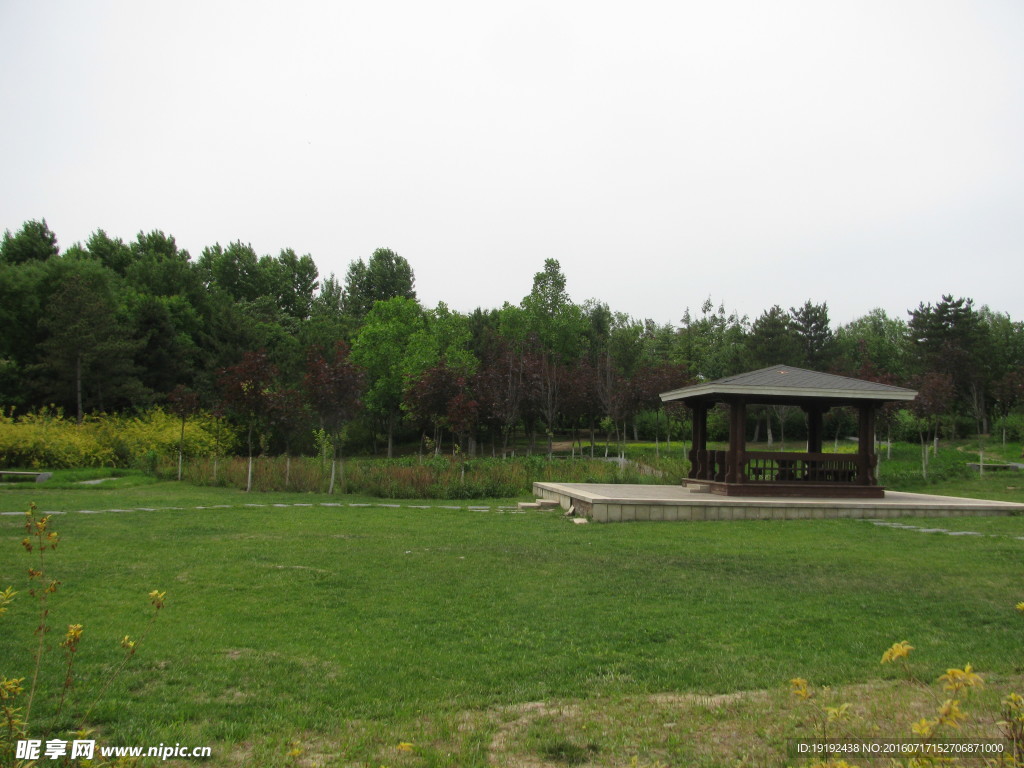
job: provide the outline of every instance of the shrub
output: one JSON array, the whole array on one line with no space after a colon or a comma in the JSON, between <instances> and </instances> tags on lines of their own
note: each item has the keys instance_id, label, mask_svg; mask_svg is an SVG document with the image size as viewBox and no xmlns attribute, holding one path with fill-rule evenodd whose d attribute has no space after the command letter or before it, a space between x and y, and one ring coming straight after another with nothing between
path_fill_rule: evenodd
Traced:
<instances>
[{"instance_id":1,"label":"shrub","mask_svg":"<svg viewBox=\"0 0 1024 768\"><path fill-rule=\"evenodd\" d=\"M1024 441L1024 414L1014 413L996 420L992 427L992 438L1002 440L1005 430L1005 438L1009 441L1015 442Z\"/></svg>"},{"instance_id":2,"label":"shrub","mask_svg":"<svg viewBox=\"0 0 1024 768\"><path fill-rule=\"evenodd\" d=\"M96 415L88 417L80 424L65 417L60 409L44 409L16 417L12 412L0 415L0 466L57 469L92 467L143 468L153 471L158 457L177 455L181 431L181 420L157 407L135 416L115 415ZM200 414L189 418L184 433L183 449L186 456L211 456L233 446L236 441L235 433L210 414Z\"/></svg>"}]
</instances>

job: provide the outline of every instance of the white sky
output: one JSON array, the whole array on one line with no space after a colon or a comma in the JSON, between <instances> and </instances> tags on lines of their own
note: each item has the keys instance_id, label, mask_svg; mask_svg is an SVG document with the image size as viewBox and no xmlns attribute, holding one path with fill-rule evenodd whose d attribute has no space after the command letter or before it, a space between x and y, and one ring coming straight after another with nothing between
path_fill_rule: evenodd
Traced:
<instances>
[{"instance_id":1,"label":"white sky","mask_svg":"<svg viewBox=\"0 0 1024 768\"><path fill-rule=\"evenodd\" d=\"M16 230L28 219L45 217L63 249L99 228L128 241L140 230L162 229L197 258L204 246L239 239L275 256L284 246L312 255L322 273L343 275L349 262L388 246L411 261L421 301L466 311L521 300L547 257L559 259L574 301L595 297L628 314L676 324L687 306L695 311L706 297L753 317L769 306L827 301L836 325L881 306L895 315L951 292L1024 320L1024 4L1018 0L693 1L339 2L108 2L0 0L0 229Z\"/></svg>"}]
</instances>

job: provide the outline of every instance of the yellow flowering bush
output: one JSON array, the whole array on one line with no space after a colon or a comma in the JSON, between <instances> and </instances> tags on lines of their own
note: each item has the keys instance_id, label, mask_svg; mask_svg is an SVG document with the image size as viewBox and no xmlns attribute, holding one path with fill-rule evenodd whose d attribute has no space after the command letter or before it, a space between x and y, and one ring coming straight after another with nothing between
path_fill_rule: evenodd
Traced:
<instances>
[{"instance_id":1,"label":"yellow flowering bush","mask_svg":"<svg viewBox=\"0 0 1024 768\"><path fill-rule=\"evenodd\" d=\"M0 466L11 467L26 467L36 469L114 466L115 455L111 447L102 443L92 429L78 427L73 420L65 419L61 410L43 410L16 417L10 412L0 415Z\"/></svg>"},{"instance_id":2,"label":"yellow flowering bush","mask_svg":"<svg viewBox=\"0 0 1024 768\"><path fill-rule=\"evenodd\" d=\"M158 408L153 408L134 416L122 415L90 415L79 425L74 419L66 418L60 409L48 409L17 415L12 411L0 414L0 467L23 467L37 469L56 469L94 467L128 467L150 462L148 457L177 455L181 435L181 419ZM223 451L234 443L235 434L210 414L198 414L189 417L185 425L183 447L186 456L207 457Z\"/></svg>"}]
</instances>

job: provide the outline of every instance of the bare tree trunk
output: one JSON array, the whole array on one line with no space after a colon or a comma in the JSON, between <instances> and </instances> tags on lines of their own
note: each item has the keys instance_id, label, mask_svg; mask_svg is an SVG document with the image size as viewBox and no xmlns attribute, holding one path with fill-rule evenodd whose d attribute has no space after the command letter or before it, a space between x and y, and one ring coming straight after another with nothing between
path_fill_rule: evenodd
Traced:
<instances>
[{"instance_id":1,"label":"bare tree trunk","mask_svg":"<svg viewBox=\"0 0 1024 768\"><path fill-rule=\"evenodd\" d=\"M75 382L76 388L77 425L82 425L84 416L83 411L82 384L82 356L80 351L76 356Z\"/></svg>"},{"instance_id":2,"label":"bare tree trunk","mask_svg":"<svg viewBox=\"0 0 1024 768\"><path fill-rule=\"evenodd\" d=\"M213 467L213 482L215 486L217 482L219 459L219 454L221 449L220 442L221 421L219 416L216 420L215 447L215 451Z\"/></svg>"},{"instance_id":3,"label":"bare tree trunk","mask_svg":"<svg viewBox=\"0 0 1024 768\"><path fill-rule=\"evenodd\" d=\"M246 492L251 492L253 483L253 448L252 439L253 427L250 422L248 433L248 458L247 477Z\"/></svg>"},{"instance_id":4,"label":"bare tree trunk","mask_svg":"<svg viewBox=\"0 0 1024 768\"><path fill-rule=\"evenodd\" d=\"M928 449L925 434L921 432L921 442L922 464L922 477L926 479L927 477Z\"/></svg>"},{"instance_id":5,"label":"bare tree trunk","mask_svg":"<svg viewBox=\"0 0 1024 768\"><path fill-rule=\"evenodd\" d=\"M656 458L660 460L660 414L661 412L659 408L656 412L655 441L656 454Z\"/></svg>"},{"instance_id":6,"label":"bare tree trunk","mask_svg":"<svg viewBox=\"0 0 1024 768\"><path fill-rule=\"evenodd\" d=\"M186 422L186 418L183 414L179 441L178 454L178 467L177 480L180 482L182 478L183 462L183 445Z\"/></svg>"}]
</instances>

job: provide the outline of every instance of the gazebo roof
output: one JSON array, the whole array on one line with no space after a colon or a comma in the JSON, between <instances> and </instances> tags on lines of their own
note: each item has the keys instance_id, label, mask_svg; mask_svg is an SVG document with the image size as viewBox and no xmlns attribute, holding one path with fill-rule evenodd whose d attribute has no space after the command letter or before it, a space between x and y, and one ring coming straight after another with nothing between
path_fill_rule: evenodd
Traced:
<instances>
[{"instance_id":1,"label":"gazebo roof","mask_svg":"<svg viewBox=\"0 0 1024 768\"><path fill-rule=\"evenodd\" d=\"M857 401L911 401L917 396L916 390L782 365L777 365L663 393L659 396L663 402L696 400L718 401L740 397L762 403L781 403L814 400L826 400L838 403Z\"/></svg>"}]
</instances>

